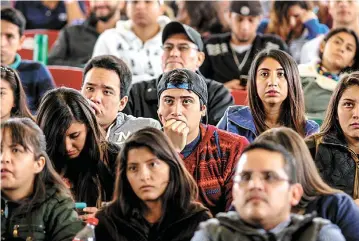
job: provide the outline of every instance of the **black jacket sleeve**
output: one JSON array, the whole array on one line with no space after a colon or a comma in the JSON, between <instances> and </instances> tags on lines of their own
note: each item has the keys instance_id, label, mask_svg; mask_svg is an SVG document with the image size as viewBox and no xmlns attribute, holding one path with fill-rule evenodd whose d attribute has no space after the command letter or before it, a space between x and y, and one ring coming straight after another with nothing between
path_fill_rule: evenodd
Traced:
<instances>
[{"instance_id":1,"label":"black jacket sleeve","mask_svg":"<svg viewBox=\"0 0 359 241\"><path fill-rule=\"evenodd\" d=\"M61 65L72 66L72 64L68 61L67 61L69 49L68 42L68 36L67 29L65 28L60 31L60 32L58 37L51 50L49 54L48 60L48 64L51 65Z\"/></svg>"},{"instance_id":2,"label":"black jacket sleeve","mask_svg":"<svg viewBox=\"0 0 359 241\"><path fill-rule=\"evenodd\" d=\"M208 111L207 110L208 118L208 123L212 125L216 125L223 116L225 112L228 107L234 104L234 100L232 96L226 87L222 84L213 80L207 79L206 79L208 91L208 107L207 105Z\"/></svg>"},{"instance_id":3,"label":"black jacket sleeve","mask_svg":"<svg viewBox=\"0 0 359 241\"><path fill-rule=\"evenodd\" d=\"M137 98L141 98L139 94L138 96L137 90L135 85L135 87L132 85L128 95L128 101L125 107L122 111L124 113L128 115L133 115L134 117L134 112L135 96L137 96Z\"/></svg>"},{"instance_id":4,"label":"black jacket sleeve","mask_svg":"<svg viewBox=\"0 0 359 241\"><path fill-rule=\"evenodd\" d=\"M213 70L211 61L208 55L207 49L206 46L208 45L205 45L204 48L205 57L204 61L200 67L200 71L204 77L211 79L213 79Z\"/></svg>"}]
</instances>

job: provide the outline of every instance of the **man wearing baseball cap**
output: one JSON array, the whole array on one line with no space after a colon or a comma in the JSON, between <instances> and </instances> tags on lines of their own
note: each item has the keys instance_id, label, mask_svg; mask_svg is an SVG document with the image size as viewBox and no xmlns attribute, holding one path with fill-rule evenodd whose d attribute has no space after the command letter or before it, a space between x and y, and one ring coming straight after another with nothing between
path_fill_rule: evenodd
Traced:
<instances>
[{"instance_id":1,"label":"man wearing baseball cap","mask_svg":"<svg viewBox=\"0 0 359 241\"><path fill-rule=\"evenodd\" d=\"M202 124L200 119L207 114L207 104L208 100L207 85L204 78L200 75L190 70L177 68L163 74L157 86L157 95L159 100L158 115L163 127L165 133L171 141L174 147L180 154L188 171L192 174L199 188L199 200L214 214L228 210L232 200L232 191L234 167L244 147L248 145L247 138L218 129L215 126Z\"/></svg>"},{"instance_id":2,"label":"man wearing baseball cap","mask_svg":"<svg viewBox=\"0 0 359 241\"><path fill-rule=\"evenodd\" d=\"M165 26L162 35L163 52L162 59L162 69L164 73L177 68L185 68L193 71L197 71L203 62L205 57L203 50L203 43L200 34L195 30L187 25L176 22L171 22ZM124 112L137 117L144 117L158 119L157 112L158 103L157 94L157 83L161 77L158 78L133 84L130 93L128 103ZM223 115L227 107L233 104L233 98L227 89L221 84L215 81L208 79L204 80L209 91L208 96L208 103L207 108L208 116L208 123L211 124L216 125L217 123Z\"/></svg>"},{"instance_id":3,"label":"man wearing baseball cap","mask_svg":"<svg viewBox=\"0 0 359 241\"><path fill-rule=\"evenodd\" d=\"M248 72L253 59L258 52L265 48L275 48L287 51L287 46L280 38L274 35L264 34L257 34L256 31L261 19L262 9L261 5L259 1L231 1L229 17L230 22L231 32L229 33L214 35L206 41L204 50L206 57L204 62L200 69L204 76L222 83L230 90L243 89L245 88Z\"/></svg>"}]
</instances>

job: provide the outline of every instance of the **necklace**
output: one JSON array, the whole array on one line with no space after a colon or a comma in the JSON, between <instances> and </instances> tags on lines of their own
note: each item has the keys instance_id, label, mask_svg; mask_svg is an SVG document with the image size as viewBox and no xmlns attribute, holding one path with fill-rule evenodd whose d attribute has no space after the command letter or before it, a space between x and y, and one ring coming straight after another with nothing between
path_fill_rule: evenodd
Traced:
<instances>
[{"instance_id":1,"label":"necklace","mask_svg":"<svg viewBox=\"0 0 359 241\"><path fill-rule=\"evenodd\" d=\"M323 69L323 67L321 63L318 63L317 66L317 71L319 74L334 80L338 82L340 78L339 79L339 75L331 73Z\"/></svg>"},{"instance_id":2,"label":"necklace","mask_svg":"<svg viewBox=\"0 0 359 241\"><path fill-rule=\"evenodd\" d=\"M241 63L239 63L239 61L238 57L236 53L230 44L230 47L232 54L234 60L238 69L240 76L242 71L242 70L244 66L248 59L250 52L251 48L250 48L247 50L245 55Z\"/></svg>"}]
</instances>

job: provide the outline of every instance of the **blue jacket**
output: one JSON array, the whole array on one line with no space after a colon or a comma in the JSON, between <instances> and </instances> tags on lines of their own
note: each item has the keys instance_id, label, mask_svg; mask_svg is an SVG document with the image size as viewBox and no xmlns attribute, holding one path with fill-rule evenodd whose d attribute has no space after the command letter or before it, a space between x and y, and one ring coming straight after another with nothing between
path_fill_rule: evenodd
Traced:
<instances>
[{"instance_id":1,"label":"blue jacket","mask_svg":"<svg viewBox=\"0 0 359 241\"><path fill-rule=\"evenodd\" d=\"M310 19L303 24L304 26L308 31L306 38L308 40L314 39L316 37L321 34L326 34L329 30L329 29L325 24L321 24L318 19ZM260 24L257 29L257 33L265 33L269 23L269 19L265 19L261 20Z\"/></svg>"},{"instance_id":2,"label":"blue jacket","mask_svg":"<svg viewBox=\"0 0 359 241\"><path fill-rule=\"evenodd\" d=\"M19 54L17 54L14 63L10 65L11 68L16 69L19 74L24 90L26 94L28 106L32 113L35 114L40 103L42 96L49 90L55 88L55 84L51 74L45 65L42 64L42 63L30 60L22 60Z\"/></svg>"},{"instance_id":3,"label":"blue jacket","mask_svg":"<svg viewBox=\"0 0 359 241\"><path fill-rule=\"evenodd\" d=\"M318 216L330 220L334 224L335 224L341 229L342 233L346 239L346 241L359 241L359 208L354 202L351 197L343 193L338 193L336 194L328 195L324 195L309 203L306 209L306 213L311 213L316 210Z\"/></svg>"},{"instance_id":4,"label":"blue jacket","mask_svg":"<svg viewBox=\"0 0 359 241\"><path fill-rule=\"evenodd\" d=\"M228 131L232 133L238 134L247 138L249 142L253 142L258 135L251 112L248 106L231 106L227 108L227 109L224 115L217 125L218 128ZM319 125L315 122L311 120L307 120L305 127L305 136L309 136L319 131Z\"/></svg>"}]
</instances>

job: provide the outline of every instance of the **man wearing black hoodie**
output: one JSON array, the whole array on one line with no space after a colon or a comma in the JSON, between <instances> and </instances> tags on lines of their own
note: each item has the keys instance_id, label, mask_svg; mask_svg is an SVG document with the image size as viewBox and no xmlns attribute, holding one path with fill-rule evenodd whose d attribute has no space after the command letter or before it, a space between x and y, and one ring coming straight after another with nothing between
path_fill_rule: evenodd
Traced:
<instances>
[{"instance_id":1,"label":"man wearing black hoodie","mask_svg":"<svg viewBox=\"0 0 359 241\"><path fill-rule=\"evenodd\" d=\"M165 73L174 69L180 68L184 68L195 71L199 74L199 68L203 63L205 56L203 52L203 43L200 34L192 28L178 22L171 22L164 28L162 36L163 51L162 60L162 68ZM144 117L153 118L159 120L157 113L158 108L157 85L161 76L157 79L153 79L149 81L144 81L133 84L130 93L128 103L123 112L138 117ZM233 98L227 89L222 84L210 79L205 79L208 91L208 115L208 124L216 125L217 123L223 115L228 106L233 105Z\"/></svg>"}]
</instances>

